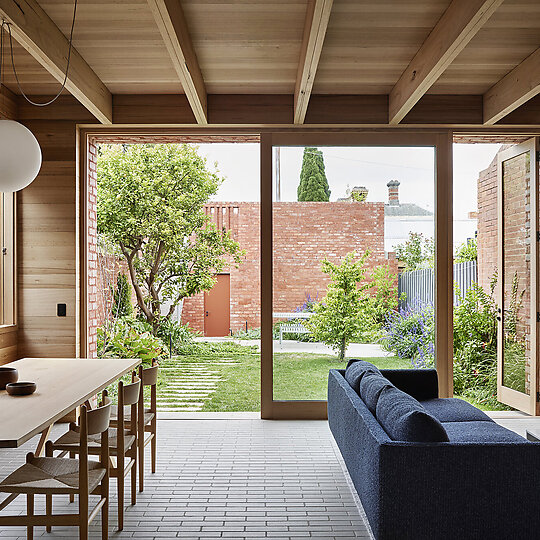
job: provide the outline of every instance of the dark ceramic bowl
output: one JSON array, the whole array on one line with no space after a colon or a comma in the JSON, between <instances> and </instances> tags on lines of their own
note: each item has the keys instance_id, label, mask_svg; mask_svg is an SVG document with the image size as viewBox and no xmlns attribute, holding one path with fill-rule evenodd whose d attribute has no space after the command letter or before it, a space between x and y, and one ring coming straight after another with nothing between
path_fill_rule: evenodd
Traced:
<instances>
[{"instance_id":1,"label":"dark ceramic bowl","mask_svg":"<svg viewBox=\"0 0 540 540\"><path fill-rule=\"evenodd\" d=\"M6 390L8 394L15 396L21 396L33 394L37 388L36 383L32 382L16 382L14 383L10 383L6 385Z\"/></svg>"},{"instance_id":2,"label":"dark ceramic bowl","mask_svg":"<svg viewBox=\"0 0 540 540\"><path fill-rule=\"evenodd\" d=\"M18 373L17 369L12 367L2 366L0 369L0 390L5 390L6 384L11 383L17 382L18 378Z\"/></svg>"}]
</instances>

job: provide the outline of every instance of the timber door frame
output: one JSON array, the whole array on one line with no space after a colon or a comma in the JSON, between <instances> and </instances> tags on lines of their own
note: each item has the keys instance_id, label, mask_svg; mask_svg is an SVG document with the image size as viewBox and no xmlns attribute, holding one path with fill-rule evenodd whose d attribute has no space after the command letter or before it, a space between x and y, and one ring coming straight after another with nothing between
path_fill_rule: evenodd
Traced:
<instances>
[{"instance_id":1,"label":"timber door frame","mask_svg":"<svg viewBox=\"0 0 540 540\"><path fill-rule=\"evenodd\" d=\"M538 163L537 159L539 147L538 137L533 137L527 141L509 148L497 155L497 255L498 279L497 306L499 310L497 340L497 400L532 415L538 415L537 393L538 389L538 349L538 324L537 320L538 302L538 287L539 283L538 268ZM504 297L505 293L504 280L504 207L503 200L504 188L503 162L526 153L530 154L530 174L529 178L530 202L529 218L530 222L530 315L530 378L529 395L510 388L503 385L504 352Z\"/></svg>"},{"instance_id":2,"label":"timber door frame","mask_svg":"<svg viewBox=\"0 0 540 540\"><path fill-rule=\"evenodd\" d=\"M327 419L327 400L275 400L273 396L273 351L272 328L273 278L272 159L273 148L279 146L344 146L433 147L435 154L434 181L435 197L435 353L439 383L439 396L452 398L453 392L453 180L452 157L452 131L393 131L374 130L367 132L307 132L261 133L261 145L261 324L261 417L267 419Z\"/></svg>"},{"instance_id":3,"label":"timber door frame","mask_svg":"<svg viewBox=\"0 0 540 540\"><path fill-rule=\"evenodd\" d=\"M435 315L437 332L435 342L440 395L447 398L453 396L453 274L452 153L452 130L436 128L409 128L387 126L383 128L343 126L332 128L325 127L255 126L234 127L156 126L106 126L85 124L77 126L78 146L77 190L78 194L77 217L77 349L80 356L87 357L87 190L88 140L104 138L109 142L112 138L155 137L207 136L209 140L225 136L258 138L261 152L260 166L261 204L260 208L261 232L261 417L267 419L327 419L327 401L273 401L272 302L272 149L273 145L366 146L429 146L435 148L435 234L436 238Z\"/></svg>"}]
</instances>

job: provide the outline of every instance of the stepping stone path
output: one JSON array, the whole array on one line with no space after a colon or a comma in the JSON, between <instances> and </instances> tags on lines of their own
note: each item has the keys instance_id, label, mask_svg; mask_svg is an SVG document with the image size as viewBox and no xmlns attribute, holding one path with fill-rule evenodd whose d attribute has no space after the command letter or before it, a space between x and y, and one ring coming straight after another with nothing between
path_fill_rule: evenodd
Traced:
<instances>
[{"instance_id":1,"label":"stepping stone path","mask_svg":"<svg viewBox=\"0 0 540 540\"><path fill-rule=\"evenodd\" d=\"M159 388L157 398L157 405L158 411L189 412L200 411L206 402L211 398L223 376L223 368L231 365L240 363L236 359L224 357L215 357L210 358L198 357L179 357L164 361L160 368L163 378L167 383Z\"/></svg>"}]
</instances>

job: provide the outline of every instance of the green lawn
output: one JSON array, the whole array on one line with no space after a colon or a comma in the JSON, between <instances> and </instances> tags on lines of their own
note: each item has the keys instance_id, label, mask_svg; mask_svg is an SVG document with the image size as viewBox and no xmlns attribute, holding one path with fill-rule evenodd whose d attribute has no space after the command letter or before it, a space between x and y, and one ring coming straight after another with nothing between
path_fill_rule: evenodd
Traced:
<instances>
[{"instance_id":1,"label":"green lawn","mask_svg":"<svg viewBox=\"0 0 540 540\"><path fill-rule=\"evenodd\" d=\"M274 400L323 400L327 398L327 392L328 374L330 369L338 369L346 367L346 361L339 361L334 355L322 355L307 353L275 353L274 358ZM223 379L212 397L203 407L202 411L260 411L260 360L259 355L238 356L240 363L228 366L223 370ZM393 367L399 368L410 366L409 362L400 360L396 358L364 358L368 361L382 368Z\"/></svg>"},{"instance_id":2,"label":"green lawn","mask_svg":"<svg viewBox=\"0 0 540 540\"><path fill-rule=\"evenodd\" d=\"M222 344L194 344L187 347L184 354L169 360L162 361L158 385L158 397L161 393L162 405L166 407L169 402L174 407L174 398L167 395L167 383L192 371L194 367L218 373L220 378L214 393L204 400L204 404L200 410L206 412L260 411L260 355L256 348L228 343ZM328 373L330 369L345 368L347 361L339 361L335 355L304 353L274 353L274 400L323 400L327 398ZM410 361L392 357L385 358L364 358L380 368L411 368ZM484 409L487 407L468 398L463 398L480 408Z\"/></svg>"},{"instance_id":3,"label":"green lawn","mask_svg":"<svg viewBox=\"0 0 540 540\"><path fill-rule=\"evenodd\" d=\"M167 378L179 374L196 366L209 366L206 368L219 372L221 379L215 391L201 409L206 412L227 411L260 411L260 356L255 348L226 343L228 344L199 344L186 348L185 353L176 358L161 363L164 368L160 375L160 387L165 387ZM346 367L346 361L339 361L336 356L306 353L275 353L274 358L274 400L324 400L327 396L328 373L330 369ZM410 362L392 358L367 358L365 359L382 368L390 367L405 368L410 366ZM216 364L219 359L222 363Z\"/></svg>"}]
</instances>

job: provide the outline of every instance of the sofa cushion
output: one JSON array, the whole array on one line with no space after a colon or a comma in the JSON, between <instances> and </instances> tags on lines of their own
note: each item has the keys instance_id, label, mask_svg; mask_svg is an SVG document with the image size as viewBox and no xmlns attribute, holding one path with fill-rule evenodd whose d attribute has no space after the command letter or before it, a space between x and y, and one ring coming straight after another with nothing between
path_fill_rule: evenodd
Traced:
<instances>
[{"instance_id":1,"label":"sofa cushion","mask_svg":"<svg viewBox=\"0 0 540 540\"><path fill-rule=\"evenodd\" d=\"M381 391L376 408L376 417L383 428L393 440L413 442L448 442L449 438L442 424L433 416L425 410L421 403L408 394L394 387L386 387Z\"/></svg>"},{"instance_id":2,"label":"sofa cushion","mask_svg":"<svg viewBox=\"0 0 540 540\"><path fill-rule=\"evenodd\" d=\"M441 422L479 421L493 421L484 412L464 400L456 398L439 398L422 401L421 402L426 410Z\"/></svg>"},{"instance_id":3,"label":"sofa cushion","mask_svg":"<svg viewBox=\"0 0 540 540\"><path fill-rule=\"evenodd\" d=\"M425 400L438 398L438 378L436 369L382 369L381 374L389 380L394 386L410 395L421 402Z\"/></svg>"},{"instance_id":4,"label":"sofa cushion","mask_svg":"<svg viewBox=\"0 0 540 540\"><path fill-rule=\"evenodd\" d=\"M352 359L354 360L350 360L345 371L345 378L352 388L359 394L359 388L360 382L365 373L375 373L381 375L381 373L377 367L370 363L362 360Z\"/></svg>"},{"instance_id":5,"label":"sofa cushion","mask_svg":"<svg viewBox=\"0 0 540 540\"><path fill-rule=\"evenodd\" d=\"M374 416L376 413L376 409L379 396L384 388L394 388L394 386L383 376L377 373L371 372L366 372L360 380L359 391L359 395Z\"/></svg>"},{"instance_id":6,"label":"sofa cushion","mask_svg":"<svg viewBox=\"0 0 540 540\"><path fill-rule=\"evenodd\" d=\"M443 425L448 435L450 442L482 443L516 442L523 443L527 440L515 433L492 421L460 421L458 422L445 422Z\"/></svg>"}]
</instances>

